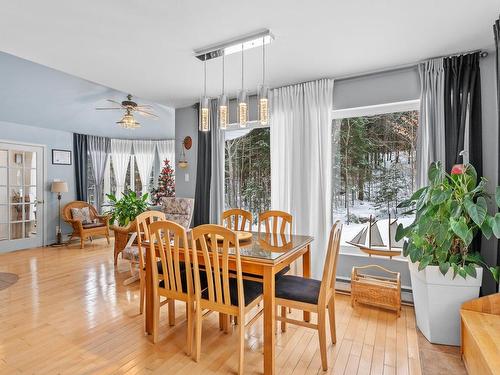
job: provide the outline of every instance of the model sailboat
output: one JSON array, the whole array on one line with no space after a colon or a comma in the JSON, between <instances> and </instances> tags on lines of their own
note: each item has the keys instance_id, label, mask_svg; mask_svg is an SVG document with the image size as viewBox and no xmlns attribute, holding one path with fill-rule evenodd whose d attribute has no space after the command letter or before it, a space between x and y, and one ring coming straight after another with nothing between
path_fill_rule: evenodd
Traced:
<instances>
[{"instance_id":1,"label":"model sailboat","mask_svg":"<svg viewBox=\"0 0 500 375\"><path fill-rule=\"evenodd\" d=\"M370 214L370 219L368 225L361 230L351 241L345 241L348 243L357 247L364 252L370 255L375 255L392 257L400 255L402 250L403 242L402 240L396 241L395 235L398 224L396 219L392 220L389 214L388 230L389 234L389 242L386 246L383 241L378 227L377 220L374 220Z\"/></svg>"}]
</instances>

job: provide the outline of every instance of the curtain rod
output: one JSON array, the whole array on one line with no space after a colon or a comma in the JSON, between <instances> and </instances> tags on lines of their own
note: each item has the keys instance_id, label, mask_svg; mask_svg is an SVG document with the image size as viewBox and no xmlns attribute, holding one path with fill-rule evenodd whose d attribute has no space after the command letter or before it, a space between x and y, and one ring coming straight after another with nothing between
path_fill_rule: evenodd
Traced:
<instances>
[{"instance_id":1,"label":"curtain rod","mask_svg":"<svg viewBox=\"0 0 500 375\"><path fill-rule=\"evenodd\" d=\"M436 59L457 56L475 53L479 52L481 58L488 57L488 52L480 49L474 50L461 52L427 58L416 62L398 65L393 66L359 73L348 74L339 76L335 78L334 77L335 81L341 81L356 78L379 74L394 71L403 70L415 67L419 64L432 59Z\"/></svg>"}]
</instances>

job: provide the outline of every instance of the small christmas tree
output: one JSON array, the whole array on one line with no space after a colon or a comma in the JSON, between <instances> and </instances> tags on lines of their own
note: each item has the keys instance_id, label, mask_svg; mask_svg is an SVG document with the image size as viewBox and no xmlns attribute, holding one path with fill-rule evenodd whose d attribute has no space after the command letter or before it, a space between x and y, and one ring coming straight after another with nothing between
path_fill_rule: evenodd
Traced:
<instances>
[{"instance_id":1,"label":"small christmas tree","mask_svg":"<svg viewBox=\"0 0 500 375\"><path fill-rule=\"evenodd\" d=\"M151 198L154 205L160 204L163 197L171 197L175 196L175 181L174 170L171 168L169 159L165 159L163 167L158 178L158 187L153 189L151 193Z\"/></svg>"}]
</instances>

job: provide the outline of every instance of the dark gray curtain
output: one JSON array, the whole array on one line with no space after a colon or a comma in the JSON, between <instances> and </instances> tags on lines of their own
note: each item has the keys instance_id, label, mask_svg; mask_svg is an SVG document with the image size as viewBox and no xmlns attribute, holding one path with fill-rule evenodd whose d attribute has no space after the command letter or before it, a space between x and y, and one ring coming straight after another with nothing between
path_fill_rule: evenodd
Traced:
<instances>
[{"instance_id":1,"label":"dark gray curtain","mask_svg":"<svg viewBox=\"0 0 500 375\"><path fill-rule=\"evenodd\" d=\"M103 200L103 195L104 175L108 158L110 153L110 139L108 138L96 136L88 136L87 140L89 153L91 161L92 169L95 181L95 187L94 191L95 195L95 205L98 212L101 213L101 211Z\"/></svg>"},{"instance_id":2,"label":"dark gray curtain","mask_svg":"<svg viewBox=\"0 0 500 375\"><path fill-rule=\"evenodd\" d=\"M76 198L77 200L86 201L88 200L87 191L87 162L87 156L88 150L87 135L75 133L73 135L73 150L74 154L75 176L75 184Z\"/></svg>"},{"instance_id":3,"label":"dark gray curtain","mask_svg":"<svg viewBox=\"0 0 500 375\"><path fill-rule=\"evenodd\" d=\"M494 36L496 52L496 70L497 92L497 100L498 122L499 129L498 140L498 175L497 174L498 181L498 185L500 185L500 19L497 19L493 27L494 31ZM500 265L500 241L498 241L497 254L497 264Z\"/></svg>"},{"instance_id":4,"label":"dark gray curtain","mask_svg":"<svg viewBox=\"0 0 500 375\"><path fill-rule=\"evenodd\" d=\"M197 166L194 217L194 226L210 223L210 195L211 173L211 131L206 132L198 131ZM215 124L211 124L212 128Z\"/></svg>"},{"instance_id":5,"label":"dark gray curtain","mask_svg":"<svg viewBox=\"0 0 500 375\"><path fill-rule=\"evenodd\" d=\"M469 131L468 139L469 147L469 161L477 170L478 176L482 176L482 129L480 73L479 62L480 56L478 52L470 54L444 58L444 69L445 75L444 92L445 126L446 170L450 171L454 164L462 163L463 159L460 153L464 149L466 133L466 127L468 123Z\"/></svg>"}]
</instances>

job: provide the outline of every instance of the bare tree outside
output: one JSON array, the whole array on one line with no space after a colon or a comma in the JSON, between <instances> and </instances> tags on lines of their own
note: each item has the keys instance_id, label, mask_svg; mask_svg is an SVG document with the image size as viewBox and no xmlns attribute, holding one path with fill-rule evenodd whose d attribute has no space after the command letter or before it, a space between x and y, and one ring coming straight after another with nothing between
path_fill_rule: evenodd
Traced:
<instances>
[{"instance_id":1,"label":"bare tree outside","mask_svg":"<svg viewBox=\"0 0 500 375\"><path fill-rule=\"evenodd\" d=\"M225 149L225 208L241 208L252 212L255 221L259 214L257 213L270 209L271 191L270 148L270 132L269 128L256 128L258 129L231 131L226 132Z\"/></svg>"},{"instance_id":2,"label":"bare tree outside","mask_svg":"<svg viewBox=\"0 0 500 375\"><path fill-rule=\"evenodd\" d=\"M392 217L402 214L397 208L398 203L411 196L415 188L416 162L415 156L416 148L416 132L418 124L418 111L409 111L369 116L347 118L335 120L332 133L333 150L332 197L332 216L343 221L347 224L355 224L364 223L369 220L370 215L379 219L386 219L390 213Z\"/></svg>"}]
</instances>

